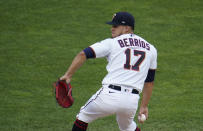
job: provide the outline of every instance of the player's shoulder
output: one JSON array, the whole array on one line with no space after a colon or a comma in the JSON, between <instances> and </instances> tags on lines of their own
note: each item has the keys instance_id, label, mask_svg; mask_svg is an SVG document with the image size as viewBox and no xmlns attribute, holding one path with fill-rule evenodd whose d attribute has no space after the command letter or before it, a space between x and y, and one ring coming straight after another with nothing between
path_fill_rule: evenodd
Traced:
<instances>
[{"instance_id":1,"label":"player's shoulder","mask_svg":"<svg viewBox=\"0 0 203 131\"><path fill-rule=\"evenodd\" d=\"M96 43L110 43L114 40L111 38L107 38L105 39L104 39Z\"/></svg>"},{"instance_id":2,"label":"player's shoulder","mask_svg":"<svg viewBox=\"0 0 203 131\"><path fill-rule=\"evenodd\" d=\"M118 36L110 39L115 40L116 40L124 38L130 37L130 34L123 34Z\"/></svg>"},{"instance_id":3,"label":"player's shoulder","mask_svg":"<svg viewBox=\"0 0 203 131\"><path fill-rule=\"evenodd\" d=\"M142 40L143 41L149 45L150 46L150 50L154 52L157 52L157 50L155 46L140 36L135 34L133 34L135 38L136 37L138 39Z\"/></svg>"}]
</instances>

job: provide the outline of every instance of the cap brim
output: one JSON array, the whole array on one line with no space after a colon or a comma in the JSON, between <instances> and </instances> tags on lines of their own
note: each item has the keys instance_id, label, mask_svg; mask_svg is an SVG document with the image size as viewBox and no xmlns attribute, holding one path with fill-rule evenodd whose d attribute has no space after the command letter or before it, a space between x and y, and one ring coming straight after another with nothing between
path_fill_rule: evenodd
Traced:
<instances>
[{"instance_id":1,"label":"cap brim","mask_svg":"<svg viewBox=\"0 0 203 131\"><path fill-rule=\"evenodd\" d=\"M110 22L106 22L106 24L113 25L119 25L119 24L111 21Z\"/></svg>"}]
</instances>

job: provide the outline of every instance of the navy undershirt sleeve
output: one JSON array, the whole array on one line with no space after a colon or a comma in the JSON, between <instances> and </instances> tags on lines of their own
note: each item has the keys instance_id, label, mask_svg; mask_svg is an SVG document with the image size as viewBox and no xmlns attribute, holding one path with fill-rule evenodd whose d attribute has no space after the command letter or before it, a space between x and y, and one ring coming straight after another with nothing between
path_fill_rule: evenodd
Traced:
<instances>
[{"instance_id":1,"label":"navy undershirt sleeve","mask_svg":"<svg viewBox=\"0 0 203 131\"><path fill-rule=\"evenodd\" d=\"M153 70L149 69L148 74L146 78L145 82L153 82L155 78L155 70Z\"/></svg>"},{"instance_id":2,"label":"navy undershirt sleeve","mask_svg":"<svg viewBox=\"0 0 203 131\"><path fill-rule=\"evenodd\" d=\"M91 47L87 47L89 48L86 48L83 50L85 54L87 59L92 58L96 58L96 56L94 51Z\"/></svg>"}]
</instances>

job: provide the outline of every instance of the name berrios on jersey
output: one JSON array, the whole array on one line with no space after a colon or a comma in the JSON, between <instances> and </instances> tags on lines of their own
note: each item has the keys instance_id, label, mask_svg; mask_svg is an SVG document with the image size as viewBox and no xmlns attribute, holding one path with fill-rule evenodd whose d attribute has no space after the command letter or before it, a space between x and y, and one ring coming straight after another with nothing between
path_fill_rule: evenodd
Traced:
<instances>
[{"instance_id":1,"label":"name berrios on jersey","mask_svg":"<svg viewBox=\"0 0 203 131\"><path fill-rule=\"evenodd\" d=\"M118 42L121 48L126 47L130 47L135 46L144 48L148 50L150 50L150 45L149 44L145 42L140 39L133 38L135 39L131 38L126 38L122 39L119 39Z\"/></svg>"}]
</instances>

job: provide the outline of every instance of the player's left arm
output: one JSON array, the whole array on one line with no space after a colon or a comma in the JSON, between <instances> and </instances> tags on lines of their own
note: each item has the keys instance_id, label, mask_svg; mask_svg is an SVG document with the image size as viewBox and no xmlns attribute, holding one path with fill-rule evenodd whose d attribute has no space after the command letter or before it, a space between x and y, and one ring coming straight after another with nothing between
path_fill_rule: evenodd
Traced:
<instances>
[{"instance_id":1,"label":"player's left arm","mask_svg":"<svg viewBox=\"0 0 203 131\"><path fill-rule=\"evenodd\" d=\"M79 53L77 55L72 62L72 63L65 74L59 79L62 80L66 80L67 83L69 83L73 75L77 69L81 67L86 60L90 58L95 58L104 57L108 55L110 51L109 41L111 41L111 39L107 39L105 40L104 40L100 42L98 42L85 49Z\"/></svg>"},{"instance_id":2,"label":"player's left arm","mask_svg":"<svg viewBox=\"0 0 203 131\"><path fill-rule=\"evenodd\" d=\"M84 51L80 51L82 52L78 53L72 62L72 63L69 67L67 71L60 79L61 80L66 80L67 83L70 83L72 77L76 70L81 67L86 60L87 59Z\"/></svg>"}]
</instances>

